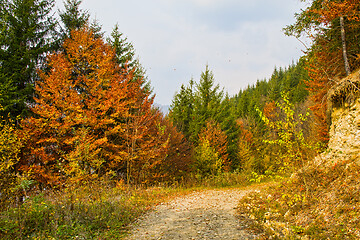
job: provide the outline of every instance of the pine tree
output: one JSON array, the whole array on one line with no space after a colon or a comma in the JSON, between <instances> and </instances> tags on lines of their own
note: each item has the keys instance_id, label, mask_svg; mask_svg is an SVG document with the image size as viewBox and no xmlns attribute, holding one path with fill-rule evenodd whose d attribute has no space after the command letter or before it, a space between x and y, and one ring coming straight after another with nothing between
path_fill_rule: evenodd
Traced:
<instances>
[{"instance_id":1,"label":"pine tree","mask_svg":"<svg viewBox=\"0 0 360 240\"><path fill-rule=\"evenodd\" d=\"M123 33L120 32L118 24L116 24L111 34L111 37L108 38L107 41L115 50L116 56L116 61L120 66L122 68L128 68L134 72L134 79L141 79L142 84L142 88L147 92L152 93L152 90L150 85L150 81L147 79L145 70L141 64L140 65L139 59L135 58L135 51L134 47L132 43L128 41L127 37L125 37Z\"/></svg>"},{"instance_id":2,"label":"pine tree","mask_svg":"<svg viewBox=\"0 0 360 240\"><path fill-rule=\"evenodd\" d=\"M222 100L219 113L218 120L221 126L221 128L225 133L227 135L228 145L227 152L229 156L229 159L231 159L231 166L229 163L229 167L234 167L238 166L239 162L238 161L238 141L239 129L236 122L237 118L236 113L235 106L228 95L227 93L225 97L223 100Z\"/></svg>"},{"instance_id":3,"label":"pine tree","mask_svg":"<svg viewBox=\"0 0 360 240\"><path fill-rule=\"evenodd\" d=\"M169 116L172 121L179 131L183 133L188 140L189 140L192 133L190 128L190 124L192 120L194 108L193 109L194 99L194 84L193 80L190 80L189 86L182 85L179 92L174 97L171 104Z\"/></svg>"},{"instance_id":4,"label":"pine tree","mask_svg":"<svg viewBox=\"0 0 360 240\"><path fill-rule=\"evenodd\" d=\"M36 70L44 61L46 54L52 49L53 45L52 37L55 31L55 21L50 15L54 4L54 0L4 0L0 9L1 21L1 40L0 69L1 89L4 93L1 104L3 104L5 111L3 115L9 114L13 117L27 114L27 104L31 102L33 91L33 84L37 77Z\"/></svg>"},{"instance_id":5,"label":"pine tree","mask_svg":"<svg viewBox=\"0 0 360 240\"><path fill-rule=\"evenodd\" d=\"M65 39L71 38L71 32L74 30L78 30L84 27L89 27L93 33L96 38L102 38L104 34L101 30L103 29L97 19L91 21L89 12L86 10L80 9L80 6L83 0L66 0L64 3L65 11L59 11L60 20L61 20L60 32L60 36L58 44L58 48L60 48L62 44Z\"/></svg>"},{"instance_id":6,"label":"pine tree","mask_svg":"<svg viewBox=\"0 0 360 240\"><path fill-rule=\"evenodd\" d=\"M238 164L237 157L238 145L237 141L238 135L238 128L236 122L235 105L228 95L224 96L223 90L220 90L220 86L216 85L212 71L206 66L205 71L200 75L202 76L198 84L191 79L188 86L182 85L179 92L174 96L170 110L169 117L173 122L177 129L182 132L191 143L195 146L199 145L199 134L205 130L207 126L206 123L211 122L219 125L221 129L226 135L229 142L226 146L226 152L229 156L233 165L228 164L228 168ZM213 144L210 140L209 145Z\"/></svg>"},{"instance_id":7,"label":"pine tree","mask_svg":"<svg viewBox=\"0 0 360 240\"><path fill-rule=\"evenodd\" d=\"M192 116L193 120L190 124L190 128L192 133L191 137L191 141L195 142L197 141L197 137L201 130L205 125L208 120L212 119L218 122L221 122L219 117L221 110L221 102L224 96L224 92L221 90L219 85L215 85L214 75L207 65L205 71L201 75L200 82L196 86L196 90L194 94L194 101L193 105L194 109Z\"/></svg>"},{"instance_id":8,"label":"pine tree","mask_svg":"<svg viewBox=\"0 0 360 240\"><path fill-rule=\"evenodd\" d=\"M90 18L90 14L85 10L80 9L80 5L82 2L82 0L66 0L64 3L65 11L63 12L60 11L59 14L62 24L63 25L61 31L62 39L70 38L71 31L80 29L85 26L88 25Z\"/></svg>"}]
</instances>

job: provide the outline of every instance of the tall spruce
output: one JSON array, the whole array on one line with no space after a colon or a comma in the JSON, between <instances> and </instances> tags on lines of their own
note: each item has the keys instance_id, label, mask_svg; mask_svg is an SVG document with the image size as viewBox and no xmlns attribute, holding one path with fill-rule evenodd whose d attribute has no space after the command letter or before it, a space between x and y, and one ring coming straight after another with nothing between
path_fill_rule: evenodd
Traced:
<instances>
[{"instance_id":1,"label":"tall spruce","mask_svg":"<svg viewBox=\"0 0 360 240\"><path fill-rule=\"evenodd\" d=\"M144 91L147 92L152 93L152 89L144 68L141 64L139 60L136 56L135 49L133 45L124 35L119 29L119 25L116 24L110 36L106 41L114 48L116 56L116 61L122 69L127 68L134 72L134 80L141 79L141 84Z\"/></svg>"},{"instance_id":2,"label":"tall spruce","mask_svg":"<svg viewBox=\"0 0 360 240\"><path fill-rule=\"evenodd\" d=\"M1 3L0 13L1 25L0 29L1 33L0 42L1 46L0 61L0 91L3 93L0 102L3 106L2 115L9 115L14 118L19 115L25 116L28 113L27 106L32 100L33 88L33 83L38 77L36 71L37 68L41 68L47 53L53 48L53 36L55 32L55 21L51 15L51 12L54 5L54 0L3 0Z\"/></svg>"},{"instance_id":3,"label":"tall spruce","mask_svg":"<svg viewBox=\"0 0 360 240\"><path fill-rule=\"evenodd\" d=\"M82 2L82 0L66 0L64 3L65 11L60 11L59 14L62 25L61 27L61 31L62 39L70 38L71 32L73 30L78 30L88 24L90 19L90 15L87 10L84 10L80 9L80 5Z\"/></svg>"},{"instance_id":4,"label":"tall spruce","mask_svg":"<svg viewBox=\"0 0 360 240\"><path fill-rule=\"evenodd\" d=\"M177 128L185 135L190 142L196 146L200 144L199 140L199 136L201 132L205 131L206 127L209 122L213 122L221 127L221 129L227 136L227 143L226 150L231 160L232 167L237 164L238 128L236 124L236 117L234 104L228 95L224 95L224 91L220 89L219 85L215 83L214 75L207 65L205 71L201 73L200 81L197 83L192 80L191 79L188 86L182 85L179 92L174 96L170 110L169 117Z\"/></svg>"},{"instance_id":5,"label":"tall spruce","mask_svg":"<svg viewBox=\"0 0 360 240\"><path fill-rule=\"evenodd\" d=\"M193 117L194 121L191 122L190 127L192 129L192 133L191 140L195 142L197 141L197 137L203 127L205 127L207 121L211 119L218 121L219 119L221 102L224 96L224 92L221 90L219 84L215 85L215 81L213 73L207 65L204 72L202 72L199 83L196 86L196 91L194 94L194 108Z\"/></svg>"},{"instance_id":6,"label":"tall spruce","mask_svg":"<svg viewBox=\"0 0 360 240\"><path fill-rule=\"evenodd\" d=\"M171 110L169 116L172 121L179 131L183 133L188 140L192 133L190 128L190 124L192 120L192 117L194 109L193 107L194 97L193 90L194 92L194 81L190 79L189 86L182 85L179 92L175 95L172 101L170 108Z\"/></svg>"},{"instance_id":7,"label":"tall spruce","mask_svg":"<svg viewBox=\"0 0 360 240\"><path fill-rule=\"evenodd\" d=\"M239 129L236 122L237 119L235 106L232 101L228 94L226 94L224 98L221 102L221 103L217 118L223 131L226 133L228 142L228 151L229 159L231 159L231 165L233 168L238 166L239 165L238 160L238 141Z\"/></svg>"},{"instance_id":8,"label":"tall spruce","mask_svg":"<svg viewBox=\"0 0 360 240\"><path fill-rule=\"evenodd\" d=\"M207 65L205 70L201 75L199 84L190 79L189 86L182 85L180 91L174 96L170 110L170 118L181 132L193 143L197 142L198 135L208 120L219 121L221 102L224 96L224 92L220 90L220 86L215 84L214 75Z\"/></svg>"},{"instance_id":9,"label":"tall spruce","mask_svg":"<svg viewBox=\"0 0 360 240\"><path fill-rule=\"evenodd\" d=\"M97 18L91 21L89 12L80 8L82 0L66 0L64 3L65 11L59 11L60 21L61 19L60 28L60 38L58 43L59 49L65 39L71 38L71 32L75 30L79 30L84 27L89 27L93 33L95 38L103 38L104 34L102 31L102 27Z\"/></svg>"}]
</instances>

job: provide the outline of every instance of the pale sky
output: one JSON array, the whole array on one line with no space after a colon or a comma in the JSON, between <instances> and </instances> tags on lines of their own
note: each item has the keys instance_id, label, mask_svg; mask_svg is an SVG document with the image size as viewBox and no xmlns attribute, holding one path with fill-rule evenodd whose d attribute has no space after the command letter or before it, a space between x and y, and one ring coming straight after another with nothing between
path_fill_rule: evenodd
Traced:
<instances>
[{"instance_id":1,"label":"pale sky","mask_svg":"<svg viewBox=\"0 0 360 240\"><path fill-rule=\"evenodd\" d=\"M108 36L117 22L120 30L134 46L141 63L145 68L156 95L156 102L165 105L170 105L173 96L180 88L181 84L187 84L192 77L197 82L207 63L214 74L215 81L231 95L238 93L240 89L244 89L249 84L253 84L258 79L270 78L275 66L284 68L303 55L304 46L293 37L288 37L283 34L282 28L294 22L294 14L305 6L298 0L125 0L84 0L80 8L88 10L92 18L96 18L102 26ZM63 8L62 0L56 0L57 8Z\"/></svg>"}]
</instances>

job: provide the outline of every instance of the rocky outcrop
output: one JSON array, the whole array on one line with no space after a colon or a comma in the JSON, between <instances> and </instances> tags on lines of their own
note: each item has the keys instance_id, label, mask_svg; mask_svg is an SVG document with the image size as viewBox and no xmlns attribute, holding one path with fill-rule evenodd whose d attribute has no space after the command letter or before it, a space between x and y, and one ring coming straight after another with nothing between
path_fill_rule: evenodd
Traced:
<instances>
[{"instance_id":1,"label":"rocky outcrop","mask_svg":"<svg viewBox=\"0 0 360 240\"><path fill-rule=\"evenodd\" d=\"M355 161L360 164L360 71L357 72L342 80L331 89L328 94L328 101L329 111L331 111L331 116L330 139L327 151L319 156L319 159L328 164L332 164L341 161Z\"/></svg>"}]
</instances>

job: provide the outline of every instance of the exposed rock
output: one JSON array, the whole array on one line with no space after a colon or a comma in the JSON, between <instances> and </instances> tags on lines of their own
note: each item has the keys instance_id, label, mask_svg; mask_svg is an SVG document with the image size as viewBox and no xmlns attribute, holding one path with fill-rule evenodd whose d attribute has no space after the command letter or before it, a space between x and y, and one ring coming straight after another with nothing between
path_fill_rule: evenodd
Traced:
<instances>
[{"instance_id":1,"label":"exposed rock","mask_svg":"<svg viewBox=\"0 0 360 240\"><path fill-rule=\"evenodd\" d=\"M341 81L328 92L328 104L331 112L331 116L330 139L327 151L319 156L316 160L317 163L324 163L328 165L334 164L340 161L344 161L353 160L360 164L360 71L358 71Z\"/></svg>"}]
</instances>

